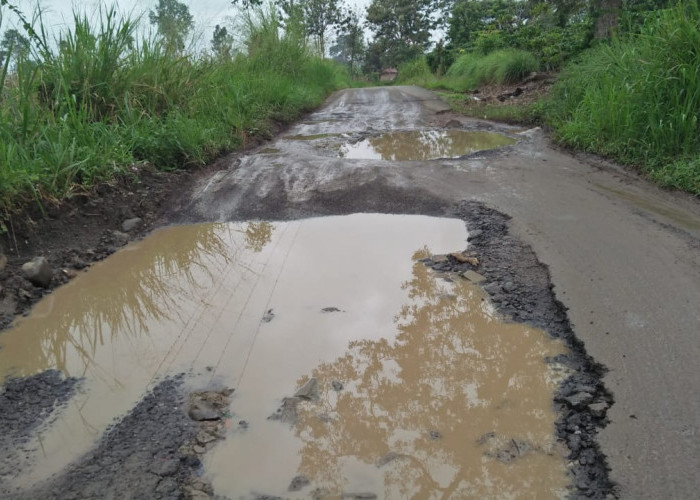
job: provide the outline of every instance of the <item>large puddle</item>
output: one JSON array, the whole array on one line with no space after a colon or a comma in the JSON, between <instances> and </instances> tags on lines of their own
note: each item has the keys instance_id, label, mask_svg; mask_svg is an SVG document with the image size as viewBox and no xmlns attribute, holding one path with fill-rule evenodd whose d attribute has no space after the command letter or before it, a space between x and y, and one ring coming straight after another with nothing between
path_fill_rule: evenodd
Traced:
<instances>
[{"instance_id":1,"label":"large puddle","mask_svg":"<svg viewBox=\"0 0 700 500\"><path fill-rule=\"evenodd\" d=\"M379 136L365 139L355 143L350 143L342 146L339 153L341 157L351 159L370 159L394 161L428 160L442 158L456 158L479 151L488 150L514 144L515 140L502 134L479 131L466 131L450 129L448 130L423 130L386 133Z\"/></svg>"},{"instance_id":2,"label":"large puddle","mask_svg":"<svg viewBox=\"0 0 700 500\"><path fill-rule=\"evenodd\" d=\"M89 449L114 418L127 412L159 377L183 371L192 373L194 387L210 382L235 387L228 437L205 455L205 472L218 494L240 499L273 494L286 498L374 498L496 496L558 497L567 485L565 460L555 447L552 393L561 374L543 359L563 351L563 347L538 330L501 321L480 290L462 279L447 281L417 262L422 256L464 249L466 233L462 220L363 214L283 223L213 224L166 228L108 258L48 297L12 330L0 335L0 376L27 375L51 368L86 379L82 389L51 428L41 432L37 464L14 482L26 486L57 471ZM311 379L317 387L308 399L291 397Z\"/></svg>"}]
</instances>

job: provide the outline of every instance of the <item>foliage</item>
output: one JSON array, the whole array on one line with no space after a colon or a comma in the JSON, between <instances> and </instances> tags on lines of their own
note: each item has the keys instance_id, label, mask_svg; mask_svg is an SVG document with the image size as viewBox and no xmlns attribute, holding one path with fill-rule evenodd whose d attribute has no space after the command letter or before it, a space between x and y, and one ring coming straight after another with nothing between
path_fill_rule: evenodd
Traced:
<instances>
[{"instance_id":1,"label":"foliage","mask_svg":"<svg viewBox=\"0 0 700 500\"><path fill-rule=\"evenodd\" d=\"M185 39L193 25L193 18L189 11L187 5L176 0L159 0L155 10L150 11L149 16L150 23L157 26L157 29L164 42L166 49L170 52L176 53L181 53L185 46Z\"/></svg>"},{"instance_id":2,"label":"foliage","mask_svg":"<svg viewBox=\"0 0 700 500\"><path fill-rule=\"evenodd\" d=\"M0 60L4 61L8 58L11 58L16 66L20 59L24 59L28 56L30 49L30 42L28 38L24 36L16 29L8 29L4 34L2 39L0 42Z\"/></svg>"},{"instance_id":3,"label":"foliage","mask_svg":"<svg viewBox=\"0 0 700 500\"><path fill-rule=\"evenodd\" d=\"M60 199L87 188L95 182L133 174L132 166L145 162L159 169L173 169L204 164L222 153L245 145L250 135L264 134L270 120L290 120L319 103L331 91L345 84L348 75L333 63L310 56L299 42L279 32L275 13L251 11L246 29L249 54L226 58L201 58L179 56L157 41L136 39L137 24L128 18L120 18L111 10L102 13L96 25L83 16L75 15L72 29L61 34L55 45L46 43L36 54L34 63L20 63L9 86L6 81L8 58L0 78L0 210L9 211L30 199Z\"/></svg>"},{"instance_id":4,"label":"foliage","mask_svg":"<svg viewBox=\"0 0 700 500\"><path fill-rule=\"evenodd\" d=\"M539 63L533 55L524 51L507 49L492 52L485 56L474 53L466 53L460 56L450 68L447 73L448 77L463 79L467 87L475 88L485 84L508 84L517 83L530 73L539 69Z\"/></svg>"},{"instance_id":5,"label":"foliage","mask_svg":"<svg viewBox=\"0 0 700 500\"><path fill-rule=\"evenodd\" d=\"M330 48L330 55L337 61L348 66L349 72L352 77L358 74L364 60L365 44L363 30L360 19L360 15L357 11L349 10L343 13L339 27L339 31L334 43Z\"/></svg>"},{"instance_id":6,"label":"foliage","mask_svg":"<svg viewBox=\"0 0 700 500\"><path fill-rule=\"evenodd\" d=\"M215 27L211 42L212 51L217 57L227 58L231 56L232 49L234 41L233 36L228 33L228 29L217 24Z\"/></svg>"},{"instance_id":7,"label":"foliage","mask_svg":"<svg viewBox=\"0 0 700 500\"><path fill-rule=\"evenodd\" d=\"M394 67L422 55L430 44L430 30L433 26L431 15L434 4L433 0L373 0L367 10L367 25L373 32L374 38L369 48L368 58L371 68L376 71L380 70L384 67Z\"/></svg>"},{"instance_id":8,"label":"foliage","mask_svg":"<svg viewBox=\"0 0 700 500\"><path fill-rule=\"evenodd\" d=\"M571 57L579 53L590 45L593 33L593 18L581 2L561 0L553 3L535 2L521 2L505 0L457 0L453 8L448 31L450 48L487 54L493 51L508 48L520 49L530 52L538 58L545 69L556 69Z\"/></svg>"},{"instance_id":9,"label":"foliage","mask_svg":"<svg viewBox=\"0 0 700 500\"><path fill-rule=\"evenodd\" d=\"M555 87L550 105L549 120L561 140L576 147L609 155L623 162L639 165L652 177L674 187L681 187L700 195L700 125L697 120L700 115L700 10L695 2L690 1L651 16L640 31L612 40L609 45L599 45L587 53L577 62L568 67Z\"/></svg>"},{"instance_id":10,"label":"foliage","mask_svg":"<svg viewBox=\"0 0 700 500\"><path fill-rule=\"evenodd\" d=\"M336 25L340 22L341 12L338 0L304 0L301 4L303 9L306 32L314 41L319 54L324 57L326 52L325 47L325 39L331 27Z\"/></svg>"}]
</instances>

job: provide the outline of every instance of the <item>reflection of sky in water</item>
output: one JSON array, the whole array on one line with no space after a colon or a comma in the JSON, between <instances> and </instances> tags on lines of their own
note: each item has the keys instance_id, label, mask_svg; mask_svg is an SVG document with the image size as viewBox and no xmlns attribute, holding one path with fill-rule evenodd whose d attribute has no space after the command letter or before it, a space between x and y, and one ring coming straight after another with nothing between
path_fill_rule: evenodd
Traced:
<instances>
[{"instance_id":1,"label":"reflection of sky in water","mask_svg":"<svg viewBox=\"0 0 700 500\"><path fill-rule=\"evenodd\" d=\"M319 404L304 404L296 434L304 443L298 472L314 479L314 485L326 488L329 498L362 487L352 479L355 469L348 470L347 460L372 466L360 475L382 485L376 493L387 498L505 497L523 492L546 499L559 496L566 484L564 459L554 451L554 416L551 400L555 383L543 358L561 352L562 347L538 330L499 321L482 293L465 282L449 285L438 281L422 264L415 264L413 278L404 285L409 299L396 317L397 335L395 342L364 340L352 342L349 352L332 363L324 363L312 372L323 388ZM507 446L513 438L528 445L528 453L507 465L487 455ZM333 391L331 381L340 381L346 386L342 392ZM493 438L479 446L478 438L493 432Z\"/></svg>"},{"instance_id":2,"label":"reflection of sky in water","mask_svg":"<svg viewBox=\"0 0 700 500\"><path fill-rule=\"evenodd\" d=\"M418 131L394 132L384 134L342 146L340 150L340 156L349 159L370 159L394 161L424 160L440 158L455 158L478 151L497 148L515 143L515 140L500 134L485 132L474 132L458 130L422 130Z\"/></svg>"}]
</instances>

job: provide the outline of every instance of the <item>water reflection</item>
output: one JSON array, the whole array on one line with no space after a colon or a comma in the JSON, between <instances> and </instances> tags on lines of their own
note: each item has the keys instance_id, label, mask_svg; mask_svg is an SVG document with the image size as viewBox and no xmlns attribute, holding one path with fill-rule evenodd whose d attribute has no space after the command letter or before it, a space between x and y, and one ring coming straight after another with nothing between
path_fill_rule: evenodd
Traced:
<instances>
[{"instance_id":1,"label":"water reflection","mask_svg":"<svg viewBox=\"0 0 700 500\"><path fill-rule=\"evenodd\" d=\"M350 159L379 159L393 161L426 160L440 158L455 158L478 151L492 149L508 145L515 144L515 140L501 134L486 132L473 132L457 130L418 130L420 131L393 132L366 139L353 144L347 144L341 147L339 156Z\"/></svg>"},{"instance_id":2,"label":"water reflection","mask_svg":"<svg viewBox=\"0 0 700 500\"><path fill-rule=\"evenodd\" d=\"M398 333L395 342L363 340L352 342L347 354L333 362L321 365L311 373L323 387L319 404L303 403L295 434L304 442L298 472L310 478L332 499L354 487L353 477L360 477L362 484L379 484L383 490L372 492L388 498L427 498L500 497L524 494L545 498L559 496L566 483L564 460L554 452L554 415L551 402L555 383L543 358L561 352L562 347L539 330L499 321L481 291L461 281L453 285L439 283L421 263L413 265L413 278L404 285L410 299L395 318ZM517 455L509 464L500 459L514 443L519 444ZM338 393L331 384L341 382L345 387ZM414 256L415 260L426 255L421 251Z\"/></svg>"},{"instance_id":3,"label":"water reflection","mask_svg":"<svg viewBox=\"0 0 700 500\"><path fill-rule=\"evenodd\" d=\"M84 376L89 366L98 368L94 355L100 348L107 349L116 342L129 343L140 337L152 335L154 340L170 333L155 331L186 324L188 319L185 315L207 292L223 271L235 261L244 247L258 253L271 241L273 226L266 222L255 222L235 228L227 224L209 224L177 227L159 231L147 239L110 256L108 263L101 263L60 289L36 306L29 318L20 321L15 327L0 338L0 375L23 376L53 367L73 376ZM134 357L139 358L139 347L134 343Z\"/></svg>"}]
</instances>

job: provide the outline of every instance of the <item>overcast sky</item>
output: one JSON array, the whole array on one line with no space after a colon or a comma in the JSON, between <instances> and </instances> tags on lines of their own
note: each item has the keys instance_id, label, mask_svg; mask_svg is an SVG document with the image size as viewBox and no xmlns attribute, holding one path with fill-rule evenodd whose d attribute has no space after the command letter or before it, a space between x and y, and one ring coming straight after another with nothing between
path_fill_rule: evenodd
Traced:
<instances>
[{"instance_id":1,"label":"overcast sky","mask_svg":"<svg viewBox=\"0 0 700 500\"><path fill-rule=\"evenodd\" d=\"M46 26L57 31L66 26L71 20L73 11L76 10L90 14L94 12L103 4L109 5L116 4L119 10L125 13L145 14L157 4L157 0L120 0L116 2L109 1L89 0L80 1L70 0L40 0L39 2L45 12L44 21ZM218 24L227 24L226 18L235 15L236 10L231 4L230 0L178 0L188 5L195 22L195 31L202 34L205 46L211 38L214 26ZM13 4L18 5L29 18L38 0L9 0ZM16 24L16 18L5 9L0 32ZM344 0L348 5L359 7L362 11L370 4L371 0Z\"/></svg>"}]
</instances>

